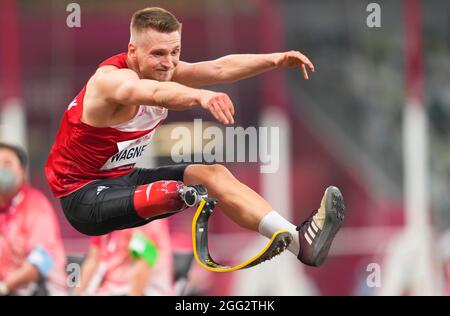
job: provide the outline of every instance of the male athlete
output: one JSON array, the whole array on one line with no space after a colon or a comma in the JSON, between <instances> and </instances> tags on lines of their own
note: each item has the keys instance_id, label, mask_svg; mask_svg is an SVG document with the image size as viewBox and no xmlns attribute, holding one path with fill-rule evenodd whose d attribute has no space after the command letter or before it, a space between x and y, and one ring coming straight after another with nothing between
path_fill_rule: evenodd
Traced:
<instances>
[{"instance_id":1,"label":"male athlete","mask_svg":"<svg viewBox=\"0 0 450 316\"><path fill-rule=\"evenodd\" d=\"M182 164L149 169L134 168L136 162L150 142L155 130L165 119L169 110L188 110L199 106L208 111L222 124L234 124L234 106L227 94L199 88L210 85L234 82L279 67L299 67L305 79L309 79L307 69L314 72L314 67L307 57L296 51L268 54L229 55L216 60L194 63L180 62L181 42L181 25L174 15L164 9L152 7L137 11L132 17L130 29L131 35L127 53L118 54L102 62L82 90L70 104L63 117L60 128L46 164L46 176L55 196L60 198L63 210L70 223L79 231L88 235L101 235L114 231L143 225L153 220L174 214L191 205L183 192L188 188L201 191L199 184L206 186L209 195L216 198L221 210L232 220L244 228L259 232L270 239L278 230L287 230L294 237L288 248L303 263L314 266L321 265L327 255L333 239L342 223L344 208L342 196L336 187L328 187L318 209L301 225L297 227L279 215L269 203L247 186L241 183L222 165Z\"/></svg>"}]
</instances>

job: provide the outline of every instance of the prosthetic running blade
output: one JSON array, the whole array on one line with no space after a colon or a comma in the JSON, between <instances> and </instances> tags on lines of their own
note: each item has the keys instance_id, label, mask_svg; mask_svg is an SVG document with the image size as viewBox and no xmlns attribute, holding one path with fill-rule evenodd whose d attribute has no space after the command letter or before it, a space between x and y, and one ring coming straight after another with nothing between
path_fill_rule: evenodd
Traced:
<instances>
[{"instance_id":1,"label":"prosthetic running blade","mask_svg":"<svg viewBox=\"0 0 450 316\"><path fill-rule=\"evenodd\" d=\"M229 266L218 263L213 260L209 252L208 243L208 221L213 211L214 206L217 204L217 200L211 198L207 198L201 200L193 219L192 226L192 233L194 257L201 266L207 270L215 272L229 272L253 267L267 260L271 259L275 256L286 250L292 241L292 236L288 231L282 230L276 232L268 243L258 254L241 264L234 266Z\"/></svg>"}]
</instances>

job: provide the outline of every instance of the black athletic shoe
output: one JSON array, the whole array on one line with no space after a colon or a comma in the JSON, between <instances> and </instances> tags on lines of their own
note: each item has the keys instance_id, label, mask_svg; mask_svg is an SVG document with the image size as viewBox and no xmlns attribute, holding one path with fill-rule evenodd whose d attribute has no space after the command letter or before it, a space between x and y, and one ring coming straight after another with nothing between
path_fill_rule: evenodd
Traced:
<instances>
[{"instance_id":1,"label":"black athletic shoe","mask_svg":"<svg viewBox=\"0 0 450 316\"><path fill-rule=\"evenodd\" d=\"M313 212L309 218L301 225L296 228L299 233L300 250L297 258L303 263L310 266L320 266L325 260L328 254L330 247L335 236L343 223L345 207L343 197L341 193L337 187L331 186L326 189L319 209Z\"/></svg>"}]
</instances>

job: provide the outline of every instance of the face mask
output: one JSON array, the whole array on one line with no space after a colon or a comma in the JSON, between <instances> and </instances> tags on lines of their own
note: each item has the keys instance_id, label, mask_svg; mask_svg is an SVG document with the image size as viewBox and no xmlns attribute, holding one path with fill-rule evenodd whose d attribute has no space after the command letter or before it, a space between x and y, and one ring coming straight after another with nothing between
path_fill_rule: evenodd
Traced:
<instances>
[{"instance_id":1,"label":"face mask","mask_svg":"<svg viewBox=\"0 0 450 316\"><path fill-rule=\"evenodd\" d=\"M18 177L15 172L11 170L6 168L0 167L0 194L6 194L10 193L14 190L16 186L18 181Z\"/></svg>"}]
</instances>

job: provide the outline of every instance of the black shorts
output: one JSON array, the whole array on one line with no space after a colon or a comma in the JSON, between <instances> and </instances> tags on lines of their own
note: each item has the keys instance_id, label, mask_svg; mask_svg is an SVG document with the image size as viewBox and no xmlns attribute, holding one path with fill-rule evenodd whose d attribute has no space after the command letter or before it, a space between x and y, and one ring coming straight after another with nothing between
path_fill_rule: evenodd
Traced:
<instances>
[{"instance_id":1,"label":"black shorts","mask_svg":"<svg viewBox=\"0 0 450 316\"><path fill-rule=\"evenodd\" d=\"M67 196L60 199L63 211L66 217L73 227L80 232L87 235L94 236L103 235L118 230L136 227L149 223L153 220L166 217L175 214L173 213L165 214L147 219L144 219L138 216L134 208L133 202L134 192L137 186L143 185L162 180L166 180L183 181L184 171L188 165L184 164L177 164L179 165L166 166L150 169L136 168L130 174L117 178L98 180L90 183Z\"/></svg>"}]
</instances>

